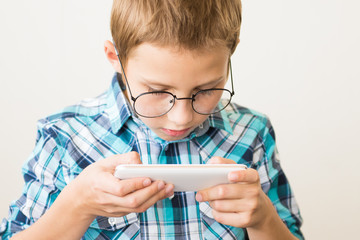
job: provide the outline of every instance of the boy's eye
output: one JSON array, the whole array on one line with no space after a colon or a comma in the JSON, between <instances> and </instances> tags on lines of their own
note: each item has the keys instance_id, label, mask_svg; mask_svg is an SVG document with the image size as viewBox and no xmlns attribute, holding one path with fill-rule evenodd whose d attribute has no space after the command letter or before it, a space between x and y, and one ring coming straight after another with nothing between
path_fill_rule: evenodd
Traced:
<instances>
[{"instance_id":1,"label":"boy's eye","mask_svg":"<svg viewBox=\"0 0 360 240\"><path fill-rule=\"evenodd\" d=\"M169 95L167 93L161 92L153 91L152 90L151 95L158 96L165 95Z\"/></svg>"},{"instance_id":2,"label":"boy's eye","mask_svg":"<svg viewBox=\"0 0 360 240\"><path fill-rule=\"evenodd\" d=\"M203 95L210 96L214 94L215 92L215 90L209 89L207 90L203 90L199 91L196 95L200 95L198 96Z\"/></svg>"},{"instance_id":3,"label":"boy's eye","mask_svg":"<svg viewBox=\"0 0 360 240\"><path fill-rule=\"evenodd\" d=\"M148 88L148 92L161 92L166 90L160 89L156 89L149 87Z\"/></svg>"},{"instance_id":4,"label":"boy's eye","mask_svg":"<svg viewBox=\"0 0 360 240\"><path fill-rule=\"evenodd\" d=\"M164 91L166 90L162 90L154 89L150 87L149 86L147 94L148 96L152 96L158 98L165 98L169 96L170 94L166 92Z\"/></svg>"}]
</instances>

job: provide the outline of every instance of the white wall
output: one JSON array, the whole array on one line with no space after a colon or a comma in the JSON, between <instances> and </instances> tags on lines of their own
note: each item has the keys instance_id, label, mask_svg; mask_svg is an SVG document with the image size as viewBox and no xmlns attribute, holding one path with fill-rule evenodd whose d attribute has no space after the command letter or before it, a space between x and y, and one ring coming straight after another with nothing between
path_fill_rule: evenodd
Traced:
<instances>
[{"instance_id":1,"label":"white wall","mask_svg":"<svg viewBox=\"0 0 360 240\"><path fill-rule=\"evenodd\" d=\"M233 58L236 98L237 102L265 113L270 117L275 128L283 166L295 192L304 220L303 230L307 239L354 239L357 233L360 197L358 170L360 166L360 159L357 149L359 144L360 102L359 92L360 68L360 47L359 14L360 2L356 0L314 0L292 1L243 0L243 23L239 48ZM33 149L36 133L36 120L45 116L63 107L77 102L82 98L96 96L109 86L112 70L103 53L103 42L110 37L109 28L109 15L112 1L76 1L20 0L16 1L1 1L0 8L0 102L1 106L0 171L0 218L7 216L7 205L20 195L22 186L21 166Z\"/></svg>"}]
</instances>

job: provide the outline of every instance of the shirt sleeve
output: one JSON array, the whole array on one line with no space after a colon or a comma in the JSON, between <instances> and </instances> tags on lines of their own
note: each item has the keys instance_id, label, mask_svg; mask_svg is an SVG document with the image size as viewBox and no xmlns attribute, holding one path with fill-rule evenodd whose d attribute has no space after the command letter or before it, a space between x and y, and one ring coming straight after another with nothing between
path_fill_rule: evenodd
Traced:
<instances>
[{"instance_id":1,"label":"shirt sleeve","mask_svg":"<svg viewBox=\"0 0 360 240\"><path fill-rule=\"evenodd\" d=\"M76 177L87 166L80 166L76 165L75 161L82 156L80 152L75 152L75 141L67 134L63 134L64 130L45 120L41 120L38 124L38 133L35 147L31 155L22 168L23 177L25 182L22 194L20 198L10 204L8 217L2 220L0 227L0 239L6 240L10 238L15 234L24 230L30 226L35 222L49 209L66 185ZM98 236L107 234L110 235L133 236L139 231L140 227L136 213L131 213L126 216L116 218L98 217L92 222L83 238L90 239L94 239ZM75 163L69 166L70 159ZM74 156L70 156L72 152Z\"/></svg>"},{"instance_id":2,"label":"shirt sleeve","mask_svg":"<svg viewBox=\"0 0 360 240\"><path fill-rule=\"evenodd\" d=\"M41 217L52 204L60 193L60 189L64 187L64 182L62 176L60 154L57 146L55 132L41 127L39 122L38 133L35 148L28 160L23 166L22 171L25 183L21 197L10 204L8 218L3 220L0 227L0 239L8 239L16 233L25 229Z\"/></svg>"},{"instance_id":3,"label":"shirt sleeve","mask_svg":"<svg viewBox=\"0 0 360 240\"><path fill-rule=\"evenodd\" d=\"M259 140L257 145L254 150L253 160L254 166L258 171L262 188L272 202L281 219L287 226L294 236L300 239L305 239L300 229L302 224L302 220L299 209L288 180L285 175L281 167L275 141L275 134L272 126L269 120L267 118L264 126L265 126L259 135Z\"/></svg>"}]
</instances>

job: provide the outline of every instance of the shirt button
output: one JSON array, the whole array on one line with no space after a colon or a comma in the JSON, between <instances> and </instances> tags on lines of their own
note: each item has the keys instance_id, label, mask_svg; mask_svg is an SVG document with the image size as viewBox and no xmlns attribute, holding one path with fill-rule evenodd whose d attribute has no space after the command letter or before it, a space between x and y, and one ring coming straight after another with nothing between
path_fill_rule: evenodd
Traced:
<instances>
[{"instance_id":1,"label":"shirt button","mask_svg":"<svg viewBox=\"0 0 360 240\"><path fill-rule=\"evenodd\" d=\"M167 151L169 147L168 144L165 148L165 151Z\"/></svg>"},{"instance_id":2,"label":"shirt button","mask_svg":"<svg viewBox=\"0 0 360 240\"><path fill-rule=\"evenodd\" d=\"M108 223L112 226L114 226L116 223L116 219L114 217L110 217L108 220Z\"/></svg>"}]
</instances>

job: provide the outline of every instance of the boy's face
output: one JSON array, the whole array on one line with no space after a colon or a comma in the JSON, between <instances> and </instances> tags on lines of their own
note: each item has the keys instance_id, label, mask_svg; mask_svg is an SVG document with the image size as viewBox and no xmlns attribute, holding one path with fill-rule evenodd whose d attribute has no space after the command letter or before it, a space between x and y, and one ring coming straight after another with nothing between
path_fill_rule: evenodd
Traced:
<instances>
[{"instance_id":1,"label":"boy's face","mask_svg":"<svg viewBox=\"0 0 360 240\"><path fill-rule=\"evenodd\" d=\"M132 94L135 98L145 92L162 90L170 92L180 98L190 97L199 90L213 88L224 88L227 78L229 59L229 51L225 48L217 48L210 51L202 51L180 50L176 48L166 47L159 47L152 44L144 43L135 48L131 53L126 64L125 71ZM191 100L176 100L172 109L166 114L162 116L154 118L149 118L139 117L147 126L161 138L168 141L178 140L185 137L208 118L208 115L201 115L195 112L191 105ZM131 99L129 95L127 99Z\"/></svg>"}]
</instances>

